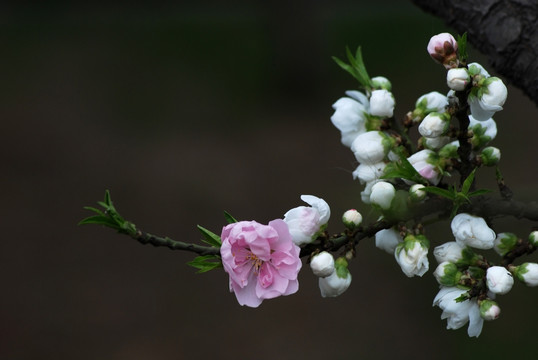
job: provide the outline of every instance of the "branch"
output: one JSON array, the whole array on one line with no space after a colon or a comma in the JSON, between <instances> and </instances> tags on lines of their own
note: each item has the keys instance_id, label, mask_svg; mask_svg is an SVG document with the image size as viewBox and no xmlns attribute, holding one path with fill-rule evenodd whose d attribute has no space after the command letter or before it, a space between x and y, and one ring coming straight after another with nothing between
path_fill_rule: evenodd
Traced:
<instances>
[{"instance_id":1,"label":"branch","mask_svg":"<svg viewBox=\"0 0 538 360\"><path fill-rule=\"evenodd\" d=\"M191 243L187 243L179 241L173 240L167 237L161 237L157 236L138 230L137 232L131 237L136 240L143 244L150 244L156 247L163 246L167 247L173 250L181 250L188 251L196 253L200 255L220 255L219 249L214 247L203 246Z\"/></svg>"},{"instance_id":2,"label":"branch","mask_svg":"<svg viewBox=\"0 0 538 360\"><path fill-rule=\"evenodd\" d=\"M425 11L441 18L448 25L461 34L467 32L469 41L475 47L489 58L492 66L496 71L522 90L533 101L538 105L538 54L538 24L536 15L538 11L538 3L534 0L493 0L487 1L449 0L412 0L413 3Z\"/></svg>"}]
</instances>

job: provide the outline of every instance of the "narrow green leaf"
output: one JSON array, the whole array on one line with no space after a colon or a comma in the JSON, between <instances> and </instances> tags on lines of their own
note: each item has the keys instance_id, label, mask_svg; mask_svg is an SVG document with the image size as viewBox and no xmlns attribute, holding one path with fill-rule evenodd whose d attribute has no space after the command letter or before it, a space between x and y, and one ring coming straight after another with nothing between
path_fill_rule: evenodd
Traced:
<instances>
[{"instance_id":1,"label":"narrow green leaf","mask_svg":"<svg viewBox=\"0 0 538 360\"><path fill-rule=\"evenodd\" d=\"M202 239L202 241L214 247L220 248L222 244L220 236L219 236L207 229L199 225L198 224L197 227L200 231L204 237L204 239Z\"/></svg>"},{"instance_id":2,"label":"narrow green leaf","mask_svg":"<svg viewBox=\"0 0 538 360\"><path fill-rule=\"evenodd\" d=\"M224 216L227 222L230 224L238 222L239 221L235 219L232 215L225 211L224 212Z\"/></svg>"},{"instance_id":3,"label":"narrow green leaf","mask_svg":"<svg viewBox=\"0 0 538 360\"><path fill-rule=\"evenodd\" d=\"M458 35L457 39L458 51L458 56L460 60L464 63L465 63L468 57L467 48L467 32L465 32L462 36Z\"/></svg>"},{"instance_id":4,"label":"narrow green leaf","mask_svg":"<svg viewBox=\"0 0 538 360\"><path fill-rule=\"evenodd\" d=\"M92 211L102 216L107 216L99 209L88 206L86 206L82 208L86 210Z\"/></svg>"},{"instance_id":5,"label":"narrow green leaf","mask_svg":"<svg viewBox=\"0 0 538 360\"><path fill-rule=\"evenodd\" d=\"M333 56L332 58L341 68L347 72L352 76L358 80L358 75L352 66L349 65L344 62L338 58Z\"/></svg>"},{"instance_id":6,"label":"narrow green leaf","mask_svg":"<svg viewBox=\"0 0 538 360\"><path fill-rule=\"evenodd\" d=\"M213 255L207 255L203 256L199 256L195 258L191 261L186 264L200 270L196 273L204 273L214 269L222 266L222 261L221 263L220 257Z\"/></svg>"},{"instance_id":7,"label":"narrow green leaf","mask_svg":"<svg viewBox=\"0 0 538 360\"><path fill-rule=\"evenodd\" d=\"M468 194L468 197L470 197L482 195L484 194L493 192L492 190L486 189L481 189L474 191Z\"/></svg>"},{"instance_id":8,"label":"narrow green leaf","mask_svg":"<svg viewBox=\"0 0 538 360\"><path fill-rule=\"evenodd\" d=\"M109 218L105 216L97 215L93 216L91 216L84 219L79 222L78 225L89 224L97 224L102 225L116 229L119 229L119 226L114 221Z\"/></svg>"},{"instance_id":9,"label":"narrow green leaf","mask_svg":"<svg viewBox=\"0 0 538 360\"><path fill-rule=\"evenodd\" d=\"M455 200L456 198L456 194L452 191L446 189L442 189L437 187L431 186L427 186L427 187L420 189L427 192L437 195L447 198L451 200Z\"/></svg>"},{"instance_id":10,"label":"narrow green leaf","mask_svg":"<svg viewBox=\"0 0 538 360\"><path fill-rule=\"evenodd\" d=\"M467 194L471 187L472 186L477 168L475 168L468 176L463 183L461 193L463 193L465 195Z\"/></svg>"}]
</instances>

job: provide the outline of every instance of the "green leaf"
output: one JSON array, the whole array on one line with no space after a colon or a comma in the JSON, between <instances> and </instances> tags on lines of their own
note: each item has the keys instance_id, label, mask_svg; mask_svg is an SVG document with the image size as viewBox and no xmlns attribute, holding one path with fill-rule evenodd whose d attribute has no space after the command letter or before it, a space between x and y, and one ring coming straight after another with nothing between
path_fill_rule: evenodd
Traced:
<instances>
[{"instance_id":1,"label":"green leaf","mask_svg":"<svg viewBox=\"0 0 538 360\"><path fill-rule=\"evenodd\" d=\"M202 256L198 256L191 261L187 263L189 265L200 270L196 273L204 273L219 267L222 267L222 263L220 257L216 255L206 255Z\"/></svg>"},{"instance_id":2,"label":"green leaf","mask_svg":"<svg viewBox=\"0 0 538 360\"><path fill-rule=\"evenodd\" d=\"M452 191L445 189L440 188L433 186L427 186L427 187L420 189L427 192L444 197L454 201L456 199L456 195L454 191Z\"/></svg>"},{"instance_id":3,"label":"green leaf","mask_svg":"<svg viewBox=\"0 0 538 360\"><path fill-rule=\"evenodd\" d=\"M78 225L89 224L94 224L103 225L109 227L114 228L118 230L119 229L117 224L113 220L106 216L100 215L94 215L96 216L91 216L84 219L79 222Z\"/></svg>"},{"instance_id":4,"label":"green leaf","mask_svg":"<svg viewBox=\"0 0 538 360\"><path fill-rule=\"evenodd\" d=\"M467 194L471 187L472 186L477 168L475 168L468 176L463 183L461 193L463 193L465 195Z\"/></svg>"},{"instance_id":5,"label":"green leaf","mask_svg":"<svg viewBox=\"0 0 538 360\"><path fill-rule=\"evenodd\" d=\"M332 57L335 62L343 69L347 72L351 74L362 86L368 90L372 88L373 84L366 70L362 56L361 49L359 46L354 56L348 47L346 47L346 56L349 64L347 64L341 60L336 57Z\"/></svg>"},{"instance_id":6,"label":"green leaf","mask_svg":"<svg viewBox=\"0 0 538 360\"><path fill-rule=\"evenodd\" d=\"M399 157L399 161L390 163L385 167L384 174L381 178L386 179L399 178L408 180L419 183L425 183L426 181L416 170L407 159L407 158L401 148L397 148L393 150Z\"/></svg>"},{"instance_id":7,"label":"green leaf","mask_svg":"<svg viewBox=\"0 0 538 360\"><path fill-rule=\"evenodd\" d=\"M465 63L468 57L467 48L467 32L465 32L462 36L458 35L457 39L458 49L458 56L460 61L464 63Z\"/></svg>"},{"instance_id":8,"label":"green leaf","mask_svg":"<svg viewBox=\"0 0 538 360\"><path fill-rule=\"evenodd\" d=\"M468 197L472 197L482 195L484 194L493 192L492 190L486 189L481 189L474 191L468 194Z\"/></svg>"},{"instance_id":9,"label":"green leaf","mask_svg":"<svg viewBox=\"0 0 538 360\"><path fill-rule=\"evenodd\" d=\"M105 193L104 201L97 202L105 211L92 207L84 207L84 209L97 213L98 215L91 216L80 221L78 225L89 224L100 224L114 229L121 233L125 233L133 236L136 232L136 226L132 223L127 221L118 213L114 207L108 189Z\"/></svg>"},{"instance_id":10,"label":"green leaf","mask_svg":"<svg viewBox=\"0 0 538 360\"><path fill-rule=\"evenodd\" d=\"M235 223L239 221L235 219L232 215L225 211L224 212L224 216L226 220L228 223L229 224Z\"/></svg>"},{"instance_id":11,"label":"green leaf","mask_svg":"<svg viewBox=\"0 0 538 360\"><path fill-rule=\"evenodd\" d=\"M202 241L214 247L220 248L222 244L220 236L219 236L207 229L199 225L197 225L197 227L200 231L204 237Z\"/></svg>"}]
</instances>

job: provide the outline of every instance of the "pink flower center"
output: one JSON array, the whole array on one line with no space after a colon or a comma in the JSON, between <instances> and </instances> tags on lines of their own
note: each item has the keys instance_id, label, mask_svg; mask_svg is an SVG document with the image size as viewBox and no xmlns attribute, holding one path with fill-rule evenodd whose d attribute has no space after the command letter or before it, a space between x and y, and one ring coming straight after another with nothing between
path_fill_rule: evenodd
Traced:
<instances>
[{"instance_id":1,"label":"pink flower center","mask_svg":"<svg viewBox=\"0 0 538 360\"><path fill-rule=\"evenodd\" d=\"M260 272L259 271L260 268L263 264L263 260L259 259L256 255L249 251L249 252L246 257L246 260L251 262L254 268L254 271L256 275Z\"/></svg>"}]
</instances>

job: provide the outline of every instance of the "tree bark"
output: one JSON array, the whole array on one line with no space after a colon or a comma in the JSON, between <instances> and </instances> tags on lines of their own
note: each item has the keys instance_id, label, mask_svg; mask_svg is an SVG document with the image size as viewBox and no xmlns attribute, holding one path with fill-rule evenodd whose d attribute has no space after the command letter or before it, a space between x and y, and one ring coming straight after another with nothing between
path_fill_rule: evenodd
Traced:
<instances>
[{"instance_id":1,"label":"tree bark","mask_svg":"<svg viewBox=\"0 0 538 360\"><path fill-rule=\"evenodd\" d=\"M469 42L488 57L493 68L514 86L518 87L538 105L538 0L412 0L413 3L425 11L443 19L447 25L453 28L460 34L467 32Z\"/></svg>"}]
</instances>

